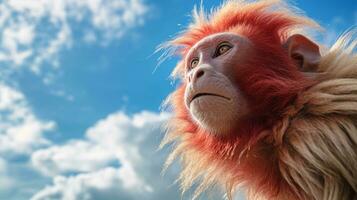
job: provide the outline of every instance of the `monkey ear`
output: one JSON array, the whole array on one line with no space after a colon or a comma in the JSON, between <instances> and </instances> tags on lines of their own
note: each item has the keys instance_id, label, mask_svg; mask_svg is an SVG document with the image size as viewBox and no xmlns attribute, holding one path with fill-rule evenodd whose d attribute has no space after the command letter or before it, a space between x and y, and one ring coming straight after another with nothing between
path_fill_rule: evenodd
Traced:
<instances>
[{"instance_id":1,"label":"monkey ear","mask_svg":"<svg viewBox=\"0 0 357 200\"><path fill-rule=\"evenodd\" d=\"M300 70L300 71L305 72L316 72L321 56L319 49L319 46L304 36L300 34L294 34L288 38L286 42L283 46L283 47L287 49L289 55L295 62Z\"/></svg>"}]
</instances>

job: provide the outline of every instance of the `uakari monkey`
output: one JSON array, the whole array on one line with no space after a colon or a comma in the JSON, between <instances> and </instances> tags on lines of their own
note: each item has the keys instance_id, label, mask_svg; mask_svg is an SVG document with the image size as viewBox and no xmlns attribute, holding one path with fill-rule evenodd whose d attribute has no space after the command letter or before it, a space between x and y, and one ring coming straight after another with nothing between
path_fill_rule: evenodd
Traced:
<instances>
[{"instance_id":1,"label":"uakari monkey","mask_svg":"<svg viewBox=\"0 0 357 200\"><path fill-rule=\"evenodd\" d=\"M177 157L181 158L182 170L179 180L184 191L199 181L194 198L211 186L220 185L225 188L229 199L239 185L246 189L248 199L309 200L348 200L357 199L357 55L353 52L357 43L352 32L346 34L338 40L334 46L321 54L320 46L311 40L302 30L307 27L319 28L315 22L294 12L281 1L259 1L261 2L228 1L208 15L201 11L194 10L194 22L176 38L168 43L182 58L173 73L180 78L182 83L168 99L174 114L167 127L167 134L162 144L166 144L175 141L175 147L167 162L167 166Z\"/></svg>"}]
</instances>

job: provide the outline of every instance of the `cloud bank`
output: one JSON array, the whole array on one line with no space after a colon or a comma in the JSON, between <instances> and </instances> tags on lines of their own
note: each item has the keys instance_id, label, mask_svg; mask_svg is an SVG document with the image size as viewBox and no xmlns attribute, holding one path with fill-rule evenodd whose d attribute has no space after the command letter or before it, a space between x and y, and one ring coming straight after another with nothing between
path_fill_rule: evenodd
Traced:
<instances>
[{"instance_id":1,"label":"cloud bank","mask_svg":"<svg viewBox=\"0 0 357 200\"><path fill-rule=\"evenodd\" d=\"M8 154L30 154L36 149L50 144L51 142L45 138L44 133L53 130L56 124L52 121L45 121L38 119L33 112L24 96L21 92L14 88L1 83L0 84L0 155L3 154L8 156Z\"/></svg>"},{"instance_id":2,"label":"cloud bank","mask_svg":"<svg viewBox=\"0 0 357 200\"><path fill-rule=\"evenodd\" d=\"M74 42L78 43L81 40L87 43L96 43L106 44L112 41L120 38L130 29L143 23L148 7L140 0L85 0L81 1L73 0L10 0L0 2L0 26L1 30L0 37L0 62L12 69L2 70L0 74L9 73L13 70L27 67L34 73L40 74L44 64L54 67L59 67L59 55L62 50L70 48ZM77 29L80 24L81 29Z\"/></svg>"},{"instance_id":3,"label":"cloud bank","mask_svg":"<svg viewBox=\"0 0 357 200\"><path fill-rule=\"evenodd\" d=\"M68 200L83 199L123 199L133 200L140 199L152 200L163 199L179 199L180 197L178 188L173 186L173 176L177 175L175 170L169 171L166 178L160 176L161 169L167 152L157 152L156 150L161 139L162 133L160 127L169 118L169 113L154 113L145 111L129 116L120 111L107 116L105 119L100 120L94 125L87 130L83 139L70 141L62 145L57 145L36 151L32 154L31 161L35 169L47 176L53 177L53 182L35 194L31 200L56 199L64 199Z\"/></svg>"}]
</instances>

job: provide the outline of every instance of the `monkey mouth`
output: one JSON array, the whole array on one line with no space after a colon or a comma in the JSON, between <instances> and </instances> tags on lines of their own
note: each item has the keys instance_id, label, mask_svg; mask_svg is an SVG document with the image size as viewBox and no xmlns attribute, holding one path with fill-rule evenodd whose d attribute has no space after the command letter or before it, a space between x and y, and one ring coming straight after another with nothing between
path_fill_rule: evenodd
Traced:
<instances>
[{"instance_id":1,"label":"monkey mouth","mask_svg":"<svg viewBox=\"0 0 357 200\"><path fill-rule=\"evenodd\" d=\"M217 94L211 93L199 93L195 95L191 98L190 104L193 100L194 100L203 96L214 96L218 97L223 98L229 101L230 99L231 101L231 99L225 96Z\"/></svg>"}]
</instances>

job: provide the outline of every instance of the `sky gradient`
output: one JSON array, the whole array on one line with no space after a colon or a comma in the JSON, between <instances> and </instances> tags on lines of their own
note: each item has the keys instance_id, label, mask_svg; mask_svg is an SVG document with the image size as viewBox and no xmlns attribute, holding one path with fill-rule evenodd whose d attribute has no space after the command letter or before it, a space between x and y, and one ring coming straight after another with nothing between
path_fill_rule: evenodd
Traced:
<instances>
[{"instance_id":1,"label":"sky gradient","mask_svg":"<svg viewBox=\"0 0 357 200\"><path fill-rule=\"evenodd\" d=\"M179 168L176 164L163 177L160 174L168 149L158 152L156 150L163 134L160 128L171 114L160 110L161 103L175 87L175 82L168 77L178 58L172 58L157 66L160 53L154 53L158 45L174 37L188 25L192 8L201 1L172 0L0 0L0 180L0 199L15 200L43 200L47 199L80 200L153 200L182 199L177 185L173 184ZM341 33L357 24L357 3L353 0L298 0L290 2L319 23L327 30L316 38L326 46L331 45ZM222 1L204 0L203 5L207 10L219 5ZM211 197L220 199L222 195L216 191L217 197ZM244 199L240 193L235 199ZM186 194L184 199L188 199L191 194Z\"/></svg>"}]
</instances>

